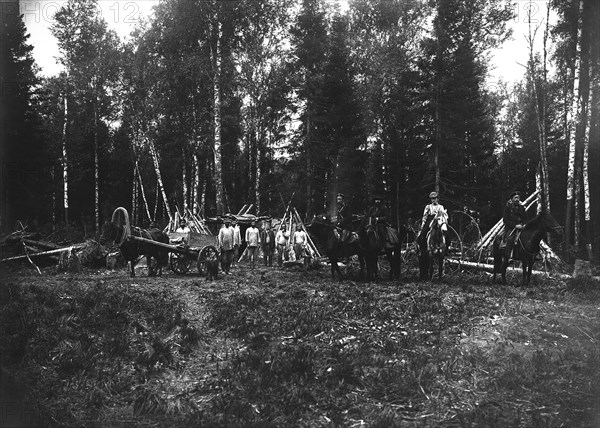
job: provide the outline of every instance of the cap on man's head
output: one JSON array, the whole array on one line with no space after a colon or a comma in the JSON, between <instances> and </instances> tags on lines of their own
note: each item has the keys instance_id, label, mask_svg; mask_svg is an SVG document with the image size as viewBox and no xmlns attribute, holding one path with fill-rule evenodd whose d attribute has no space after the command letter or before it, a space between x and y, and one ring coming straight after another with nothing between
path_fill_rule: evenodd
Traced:
<instances>
[{"instance_id":1,"label":"cap on man's head","mask_svg":"<svg viewBox=\"0 0 600 428\"><path fill-rule=\"evenodd\" d=\"M337 193L336 197L337 196L338 197L345 198L345 195L342 193Z\"/></svg>"},{"instance_id":2,"label":"cap on man's head","mask_svg":"<svg viewBox=\"0 0 600 428\"><path fill-rule=\"evenodd\" d=\"M519 191L515 191L511 193L510 198L511 199L515 197L515 196L519 196L520 198L520 194L521 195Z\"/></svg>"},{"instance_id":3,"label":"cap on man's head","mask_svg":"<svg viewBox=\"0 0 600 428\"><path fill-rule=\"evenodd\" d=\"M179 223L182 224L186 224L186 220L182 218L183 219L180 219Z\"/></svg>"},{"instance_id":4,"label":"cap on man's head","mask_svg":"<svg viewBox=\"0 0 600 428\"><path fill-rule=\"evenodd\" d=\"M434 191L430 193L429 196L430 199L438 198L438 193Z\"/></svg>"}]
</instances>

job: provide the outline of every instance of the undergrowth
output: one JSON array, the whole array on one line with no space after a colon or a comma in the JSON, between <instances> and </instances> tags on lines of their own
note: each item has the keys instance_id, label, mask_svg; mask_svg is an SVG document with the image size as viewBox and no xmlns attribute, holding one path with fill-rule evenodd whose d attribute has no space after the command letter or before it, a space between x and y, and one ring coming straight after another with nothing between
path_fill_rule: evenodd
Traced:
<instances>
[{"instance_id":1,"label":"undergrowth","mask_svg":"<svg viewBox=\"0 0 600 428\"><path fill-rule=\"evenodd\" d=\"M105 282L97 276L57 277L52 281L13 281L3 288L0 315L3 331L2 364L23 373L58 425L101 425L189 426L329 426L414 427L461 426L515 427L596 426L600 420L600 367L598 288L587 282L539 282L527 289L495 285L466 273L430 283L359 283L328 280L327 273L260 270L210 283L181 279L155 284L152 279L132 287L128 280Z\"/></svg>"}]
</instances>

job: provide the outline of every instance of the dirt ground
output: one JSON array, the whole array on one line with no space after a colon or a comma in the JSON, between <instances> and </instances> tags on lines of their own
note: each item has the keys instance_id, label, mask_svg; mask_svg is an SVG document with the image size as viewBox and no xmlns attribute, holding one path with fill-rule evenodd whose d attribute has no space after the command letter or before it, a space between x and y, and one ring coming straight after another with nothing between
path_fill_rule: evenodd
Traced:
<instances>
[{"instance_id":1,"label":"dirt ground","mask_svg":"<svg viewBox=\"0 0 600 428\"><path fill-rule=\"evenodd\" d=\"M43 269L41 275L26 265L3 266L0 314L2 340L2 426L425 426L520 426L525 427L600 426L600 283L589 280L562 281L535 276L529 288L492 285L487 274L455 274L439 281L417 283L416 272L400 281L360 282L353 265L343 269L351 279L331 280L328 267L251 268L246 263L233 267L232 274L211 282L195 272L180 276L169 272L160 277L147 277L145 268L137 269L138 277L130 278L125 270L85 269L78 273L58 273L52 265Z\"/></svg>"}]
</instances>

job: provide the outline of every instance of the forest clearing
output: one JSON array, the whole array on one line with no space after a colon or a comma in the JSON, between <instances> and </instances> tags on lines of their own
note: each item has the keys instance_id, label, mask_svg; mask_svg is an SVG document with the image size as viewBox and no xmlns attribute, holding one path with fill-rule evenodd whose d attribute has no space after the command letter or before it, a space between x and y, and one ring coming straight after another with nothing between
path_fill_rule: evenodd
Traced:
<instances>
[{"instance_id":1,"label":"forest clearing","mask_svg":"<svg viewBox=\"0 0 600 428\"><path fill-rule=\"evenodd\" d=\"M456 274L434 282L417 282L417 272L394 282L331 281L326 267L249 268L243 261L228 275L211 282L196 273L179 276L169 273L159 278L147 278L142 267L137 278L129 278L127 270L85 269L79 273L57 273L55 266L42 269L43 276L21 266L4 267L1 306L3 367L19 382L13 409L3 405L3 422L24 421L42 426L377 426L416 427L451 426L594 427L600 423L600 294L597 281L586 279L558 280L535 275L529 288L493 285L488 274ZM344 270L354 277L356 267L353 261Z\"/></svg>"}]
</instances>

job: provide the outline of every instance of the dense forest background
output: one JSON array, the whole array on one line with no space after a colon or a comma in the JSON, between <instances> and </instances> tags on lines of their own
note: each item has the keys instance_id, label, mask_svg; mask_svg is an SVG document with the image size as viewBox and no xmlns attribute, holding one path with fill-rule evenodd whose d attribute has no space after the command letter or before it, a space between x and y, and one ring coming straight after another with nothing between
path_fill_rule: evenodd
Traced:
<instances>
[{"instance_id":1,"label":"dense forest background","mask_svg":"<svg viewBox=\"0 0 600 428\"><path fill-rule=\"evenodd\" d=\"M419 218L430 191L439 190L445 208L478 211L483 231L499 220L508 194L517 188L526 196L539 189L543 204L565 228L568 253L592 258L592 244L597 258L600 232L599 40L600 2L592 0L552 0L547 4L559 16L554 26L543 20L531 25L530 40L544 38L543 51L533 50L520 83L488 88L489 53L510 36L508 22L515 18L515 7L508 2L485 0L350 0L347 11L326 0L251 0L221 1L163 0L150 21L141 23L129 42L123 43L102 18L95 0L68 0L56 14L51 33L58 41L64 73L54 77L40 77L17 2L2 2L1 72L2 94L2 175L0 228L13 231L17 219L35 225L70 223L95 232L117 206L126 206L136 224L144 226L152 219L165 226L176 210L210 216L238 211L244 204L254 204L255 214L281 216L290 201L307 220L317 213L335 213L335 192L344 192L354 212L363 212L371 195L384 194L397 224Z\"/></svg>"}]
</instances>

